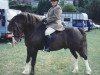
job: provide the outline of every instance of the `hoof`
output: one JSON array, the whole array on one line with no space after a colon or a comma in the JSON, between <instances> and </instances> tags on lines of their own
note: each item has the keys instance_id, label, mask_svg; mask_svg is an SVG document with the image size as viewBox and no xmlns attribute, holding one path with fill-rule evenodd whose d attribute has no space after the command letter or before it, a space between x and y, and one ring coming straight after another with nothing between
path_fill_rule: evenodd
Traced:
<instances>
[{"instance_id":1,"label":"hoof","mask_svg":"<svg viewBox=\"0 0 100 75\"><path fill-rule=\"evenodd\" d=\"M74 73L78 73L78 69L75 69L71 72Z\"/></svg>"},{"instance_id":2,"label":"hoof","mask_svg":"<svg viewBox=\"0 0 100 75\"><path fill-rule=\"evenodd\" d=\"M25 75L31 74L28 72L30 71L25 70L21 73Z\"/></svg>"},{"instance_id":3,"label":"hoof","mask_svg":"<svg viewBox=\"0 0 100 75\"><path fill-rule=\"evenodd\" d=\"M93 71L89 70L86 72L86 75L91 75L91 72Z\"/></svg>"},{"instance_id":4,"label":"hoof","mask_svg":"<svg viewBox=\"0 0 100 75\"><path fill-rule=\"evenodd\" d=\"M92 75L90 74L85 74L88 75Z\"/></svg>"},{"instance_id":5,"label":"hoof","mask_svg":"<svg viewBox=\"0 0 100 75\"><path fill-rule=\"evenodd\" d=\"M86 75L91 75L92 70L90 69L86 71Z\"/></svg>"},{"instance_id":6,"label":"hoof","mask_svg":"<svg viewBox=\"0 0 100 75\"><path fill-rule=\"evenodd\" d=\"M30 73L30 75L34 75L34 73Z\"/></svg>"}]
</instances>

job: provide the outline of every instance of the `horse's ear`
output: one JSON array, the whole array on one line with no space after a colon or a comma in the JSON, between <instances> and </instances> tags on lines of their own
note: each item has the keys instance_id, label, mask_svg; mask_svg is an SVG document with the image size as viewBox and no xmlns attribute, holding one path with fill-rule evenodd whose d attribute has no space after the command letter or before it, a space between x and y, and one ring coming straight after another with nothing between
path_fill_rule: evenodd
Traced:
<instances>
[{"instance_id":1,"label":"horse's ear","mask_svg":"<svg viewBox=\"0 0 100 75\"><path fill-rule=\"evenodd\" d=\"M6 20L9 22L11 22L11 20Z\"/></svg>"}]
</instances>

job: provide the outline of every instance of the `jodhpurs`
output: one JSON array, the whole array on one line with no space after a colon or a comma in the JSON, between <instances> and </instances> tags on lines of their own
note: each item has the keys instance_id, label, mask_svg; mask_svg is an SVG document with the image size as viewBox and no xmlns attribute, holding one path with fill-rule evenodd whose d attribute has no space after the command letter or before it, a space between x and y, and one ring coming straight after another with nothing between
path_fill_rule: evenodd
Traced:
<instances>
[{"instance_id":1,"label":"jodhpurs","mask_svg":"<svg viewBox=\"0 0 100 75\"><path fill-rule=\"evenodd\" d=\"M46 36L51 34L56 31L56 30L50 27L48 27L45 32L45 34Z\"/></svg>"}]
</instances>

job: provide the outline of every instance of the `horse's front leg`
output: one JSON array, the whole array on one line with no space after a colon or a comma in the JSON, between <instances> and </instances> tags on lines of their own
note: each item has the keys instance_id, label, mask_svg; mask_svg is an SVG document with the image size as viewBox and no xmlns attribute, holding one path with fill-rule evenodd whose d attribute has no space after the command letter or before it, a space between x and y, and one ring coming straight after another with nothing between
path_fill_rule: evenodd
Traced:
<instances>
[{"instance_id":1,"label":"horse's front leg","mask_svg":"<svg viewBox=\"0 0 100 75\"><path fill-rule=\"evenodd\" d=\"M24 72L23 70L22 74L29 74L30 72L30 68L31 56L32 56L31 53L31 49L29 48L27 48L27 53L26 64L24 68Z\"/></svg>"},{"instance_id":2,"label":"horse's front leg","mask_svg":"<svg viewBox=\"0 0 100 75\"><path fill-rule=\"evenodd\" d=\"M31 70L30 75L34 75L34 72L36 60L38 50L34 50L32 53L32 57L31 64Z\"/></svg>"}]
</instances>

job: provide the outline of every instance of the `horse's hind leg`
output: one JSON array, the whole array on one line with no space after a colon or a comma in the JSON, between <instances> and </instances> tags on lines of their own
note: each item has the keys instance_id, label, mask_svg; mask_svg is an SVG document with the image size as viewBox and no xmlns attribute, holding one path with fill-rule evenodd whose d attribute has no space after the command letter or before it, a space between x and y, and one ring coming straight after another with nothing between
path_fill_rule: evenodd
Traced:
<instances>
[{"instance_id":1,"label":"horse's hind leg","mask_svg":"<svg viewBox=\"0 0 100 75\"><path fill-rule=\"evenodd\" d=\"M34 72L36 60L38 50L33 50L32 53L32 57L31 66L31 70L30 75L34 75L35 72Z\"/></svg>"},{"instance_id":2,"label":"horse's hind leg","mask_svg":"<svg viewBox=\"0 0 100 75\"><path fill-rule=\"evenodd\" d=\"M73 71L71 72L76 73L78 73L78 69L79 71L78 66L78 55L77 55L75 50L70 50L70 51L75 58L74 67Z\"/></svg>"},{"instance_id":3,"label":"horse's hind leg","mask_svg":"<svg viewBox=\"0 0 100 75\"><path fill-rule=\"evenodd\" d=\"M30 65L31 57L31 53L29 49L27 49L27 53L26 64L24 68L24 71L21 73L25 74L29 74L30 72Z\"/></svg>"},{"instance_id":4,"label":"horse's hind leg","mask_svg":"<svg viewBox=\"0 0 100 75\"><path fill-rule=\"evenodd\" d=\"M91 69L88 62L87 55L85 51L77 51L82 58L83 56L86 68L86 74L90 75L91 73Z\"/></svg>"}]
</instances>

